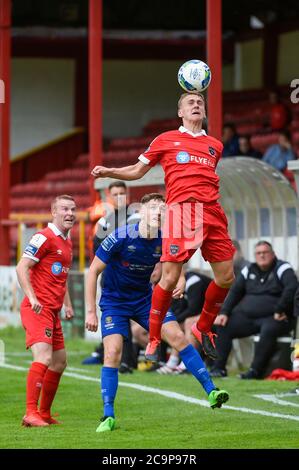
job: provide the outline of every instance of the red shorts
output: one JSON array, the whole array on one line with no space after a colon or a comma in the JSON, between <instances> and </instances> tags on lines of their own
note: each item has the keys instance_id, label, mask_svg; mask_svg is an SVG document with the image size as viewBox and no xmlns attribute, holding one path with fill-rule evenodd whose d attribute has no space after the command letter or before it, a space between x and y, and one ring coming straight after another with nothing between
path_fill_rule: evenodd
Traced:
<instances>
[{"instance_id":1,"label":"red shorts","mask_svg":"<svg viewBox=\"0 0 299 470\"><path fill-rule=\"evenodd\" d=\"M235 250L228 232L228 224L226 216L221 206L218 202L211 204L205 204L197 202L185 202L171 205L167 208L163 230L162 253L161 261L182 262L187 262L192 256L199 247L200 247L203 258L210 263L224 261L232 259Z\"/></svg>"},{"instance_id":2,"label":"red shorts","mask_svg":"<svg viewBox=\"0 0 299 470\"><path fill-rule=\"evenodd\" d=\"M40 342L51 344L53 348L53 351L59 350L65 348L63 335L60 318L59 317L59 312L55 311L55 313L46 307L43 307L42 311L38 314L31 309L31 306L25 298L21 305L20 314L21 312L21 320L26 333L26 348L30 347L34 344Z\"/></svg>"}]
</instances>

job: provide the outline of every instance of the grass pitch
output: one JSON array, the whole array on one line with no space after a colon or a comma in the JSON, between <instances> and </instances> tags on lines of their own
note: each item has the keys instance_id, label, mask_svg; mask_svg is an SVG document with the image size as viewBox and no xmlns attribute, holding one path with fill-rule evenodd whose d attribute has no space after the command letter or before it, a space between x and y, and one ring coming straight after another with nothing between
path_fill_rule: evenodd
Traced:
<instances>
[{"instance_id":1,"label":"grass pitch","mask_svg":"<svg viewBox=\"0 0 299 470\"><path fill-rule=\"evenodd\" d=\"M20 423L25 411L25 392L26 374L32 355L26 352L24 346L24 334L22 329L8 328L0 331L0 338L5 344L6 360L5 364L12 368L0 367L0 448L5 449L147 449L299 449L298 431L299 419L299 396L287 393L296 387L295 382L252 381L242 381L235 377L215 380L217 387L226 389L230 394L230 401L220 409L213 410L209 408L205 393L201 387L192 376L161 376L156 373L134 371L133 375L119 375L120 384L116 401L116 418L117 426L114 432L99 434L94 432L102 415L102 406L98 376L101 369L97 366L82 366L80 361L94 349L94 344L79 339L67 341L66 346L69 353L67 375L63 375L53 408L53 413L58 412L63 425L46 428L23 428Z\"/></svg>"}]
</instances>

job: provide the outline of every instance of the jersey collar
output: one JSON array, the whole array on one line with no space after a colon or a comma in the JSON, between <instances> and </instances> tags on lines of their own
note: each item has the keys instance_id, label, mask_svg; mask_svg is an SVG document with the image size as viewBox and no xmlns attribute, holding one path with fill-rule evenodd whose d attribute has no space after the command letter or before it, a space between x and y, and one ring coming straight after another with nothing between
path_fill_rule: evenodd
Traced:
<instances>
[{"instance_id":1,"label":"jersey collar","mask_svg":"<svg viewBox=\"0 0 299 470\"><path fill-rule=\"evenodd\" d=\"M48 226L53 232L56 236L60 236L65 240L67 240L68 236L68 235L66 236L58 229L56 225L52 223L48 223Z\"/></svg>"},{"instance_id":2,"label":"jersey collar","mask_svg":"<svg viewBox=\"0 0 299 470\"><path fill-rule=\"evenodd\" d=\"M183 126L180 126L179 129L180 132L183 133L187 133L192 136L194 137L203 136L207 136L206 132L203 128L199 133L194 133L190 131Z\"/></svg>"}]
</instances>

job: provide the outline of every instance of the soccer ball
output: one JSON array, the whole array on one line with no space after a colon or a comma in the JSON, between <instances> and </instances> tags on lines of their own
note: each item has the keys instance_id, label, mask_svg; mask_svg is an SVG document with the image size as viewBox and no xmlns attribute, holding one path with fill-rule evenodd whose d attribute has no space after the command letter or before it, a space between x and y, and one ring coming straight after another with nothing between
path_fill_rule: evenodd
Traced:
<instances>
[{"instance_id":1,"label":"soccer ball","mask_svg":"<svg viewBox=\"0 0 299 470\"><path fill-rule=\"evenodd\" d=\"M200 92L204 91L209 85L211 81L211 71L208 65L202 61L194 59L186 62L181 66L178 72L178 81L180 86L187 92L191 92L195 91Z\"/></svg>"}]
</instances>

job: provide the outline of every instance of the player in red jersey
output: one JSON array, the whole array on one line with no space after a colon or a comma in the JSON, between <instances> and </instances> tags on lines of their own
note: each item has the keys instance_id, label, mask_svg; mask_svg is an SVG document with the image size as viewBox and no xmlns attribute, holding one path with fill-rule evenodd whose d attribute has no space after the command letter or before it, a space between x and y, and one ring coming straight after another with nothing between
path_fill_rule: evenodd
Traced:
<instances>
[{"instance_id":1,"label":"player in red jersey","mask_svg":"<svg viewBox=\"0 0 299 470\"><path fill-rule=\"evenodd\" d=\"M192 332L202 345L205 352L213 359L217 358L213 334L211 330L214 321L234 279L232 258L235 250L228 233L226 216L218 201L219 197L219 178L215 172L223 147L221 142L207 134L202 128L203 119L206 117L204 96L199 93L183 93L178 102L178 116L182 118L183 125L177 130L162 133L151 143L149 147L139 158L139 162L134 165L121 168L108 168L97 165L92 172L93 177L109 177L127 180L139 179L149 171L159 161L165 173L166 197L168 212L163 230L162 263L162 277L154 289L150 317L150 341L146 350L146 358L155 361L157 357L157 347L161 341L160 331L162 322L170 306L172 293L177 283L183 263L187 262L199 246L205 260L209 261L214 274L214 280L210 284L206 292L204 305L198 322L192 326Z\"/></svg>"},{"instance_id":2,"label":"player in red jersey","mask_svg":"<svg viewBox=\"0 0 299 470\"><path fill-rule=\"evenodd\" d=\"M24 426L47 426L51 424L60 424L51 416L50 409L58 387L61 376L66 366L66 355L63 334L59 315L62 307L64 305L66 319L70 320L73 316L73 311L67 287L67 277L72 261L72 244L68 234L75 222L75 215L76 207L74 199L67 195L56 196L52 203L51 208L53 220L46 228L36 233L30 240L16 269L19 282L26 296L21 305L21 320L26 333L26 347L32 349L33 359L27 378L26 413L22 422ZM38 403L41 391L42 393L39 410Z\"/></svg>"}]
</instances>

